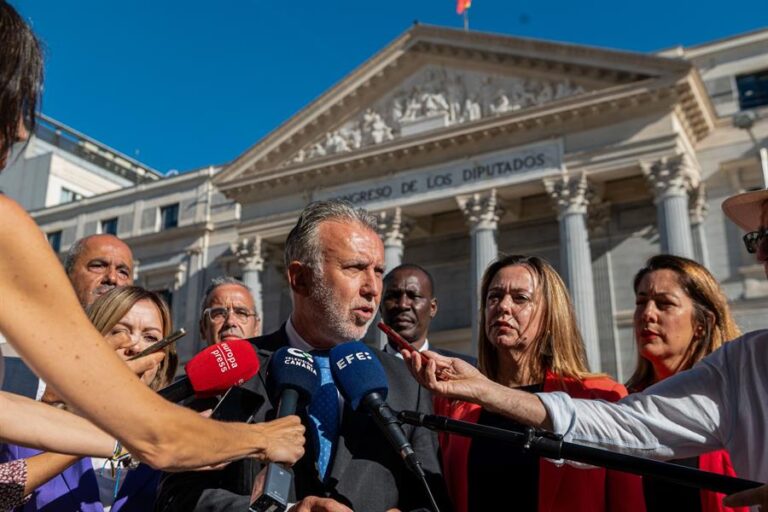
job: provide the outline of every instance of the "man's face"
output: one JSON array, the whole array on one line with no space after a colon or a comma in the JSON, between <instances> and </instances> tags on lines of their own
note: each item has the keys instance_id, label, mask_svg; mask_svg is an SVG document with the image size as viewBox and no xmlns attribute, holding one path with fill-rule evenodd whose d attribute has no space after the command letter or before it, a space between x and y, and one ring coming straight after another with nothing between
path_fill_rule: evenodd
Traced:
<instances>
[{"instance_id":1,"label":"man's face","mask_svg":"<svg viewBox=\"0 0 768 512\"><path fill-rule=\"evenodd\" d=\"M124 242L111 235L96 235L87 239L70 272L69 276L79 300L83 307L91 305L96 298L114 288L133 284L133 262L131 250Z\"/></svg>"},{"instance_id":2,"label":"man's face","mask_svg":"<svg viewBox=\"0 0 768 512\"><path fill-rule=\"evenodd\" d=\"M362 339L374 318L381 296L384 257L383 244L375 232L356 222L325 221L318 227L318 241L322 249L318 269L314 272L312 284L310 288L307 307L312 308L311 316L317 319L310 328L316 332L307 333L307 340L318 346L330 346L343 342Z\"/></svg>"},{"instance_id":3,"label":"man's face","mask_svg":"<svg viewBox=\"0 0 768 512\"><path fill-rule=\"evenodd\" d=\"M408 341L420 347L427 337L429 326L437 311L437 302L433 296L433 292L428 279L424 273L416 269L404 268L393 272L386 281L382 299L381 314L384 322Z\"/></svg>"},{"instance_id":4,"label":"man's face","mask_svg":"<svg viewBox=\"0 0 768 512\"><path fill-rule=\"evenodd\" d=\"M211 294L209 301L201 318L201 333L206 342L210 345L233 339L242 339L249 338L259 335L261 323L255 312L255 304L253 298L248 290L238 284L225 284L215 288Z\"/></svg>"}]
</instances>

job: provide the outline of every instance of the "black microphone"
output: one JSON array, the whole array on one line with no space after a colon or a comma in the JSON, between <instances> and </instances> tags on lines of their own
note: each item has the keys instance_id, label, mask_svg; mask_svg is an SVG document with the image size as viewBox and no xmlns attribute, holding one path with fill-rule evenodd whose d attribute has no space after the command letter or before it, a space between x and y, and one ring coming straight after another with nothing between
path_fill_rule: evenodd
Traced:
<instances>
[{"instance_id":1,"label":"black microphone","mask_svg":"<svg viewBox=\"0 0 768 512\"><path fill-rule=\"evenodd\" d=\"M266 389L271 401L278 403L277 418L296 414L299 407L307 404L320 387L320 380L311 354L295 348L283 347L275 352L270 360L267 372ZM292 481L292 475L281 464L270 463L267 468L264 489L261 495L248 509L252 512L283 512L287 507Z\"/></svg>"},{"instance_id":2,"label":"black microphone","mask_svg":"<svg viewBox=\"0 0 768 512\"><path fill-rule=\"evenodd\" d=\"M388 387L386 375L381 363L362 342L347 342L336 346L331 350L329 358L334 379L340 391L353 410L364 409L368 411L391 445L396 449L408 468L421 478L426 478L421 463L404 433L395 414L386 402Z\"/></svg>"},{"instance_id":3,"label":"black microphone","mask_svg":"<svg viewBox=\"0 0 768 512\"><path fill-rule=\"evenodd\" d=\"M176 403L181 402L193 396L197 398L208 398L221 394L231 387L241 384L258 373L259 367L259 360L253 347L250 343L244 340L233 340L210 346L194 356L185 366L186 376L158 391L159 395L168 400Z\"/></svg>"}]
</instances>

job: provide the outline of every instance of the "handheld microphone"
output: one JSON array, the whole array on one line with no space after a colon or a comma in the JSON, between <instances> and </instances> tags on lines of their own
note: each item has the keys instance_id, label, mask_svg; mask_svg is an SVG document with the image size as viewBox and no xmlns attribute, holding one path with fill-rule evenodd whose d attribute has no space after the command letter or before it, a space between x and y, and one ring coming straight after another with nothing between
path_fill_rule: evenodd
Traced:
<instances>
[{"instance_id":1,"label":"handheld microphone","mask_svg":"<svg viewBox=\"0 0 768 512\"><path fill-rule=\"evenodd\" d=\"M292 347L282 347L271 356L267 372L266 389L268 395L273 403L278 403L277 419L295 414L299 406L307 405L320 386L320 378L314 364L313 356L306 352ZM271 463L268 466L262 495L249 507L250 512L282 512L287 508L292 479L292 475L281 464Z\"/></svg>"},{"instance_id":2,"label":"handheld microphone","mask_svg":"<svg viewBox=\"0 0 768 512\"><path fill-rule=\"evenodd\" d=\"M208 398L221 394L231 387L241 384L258 373L260 363L257 355L253 347L247 340L233 340L213 345L196 354L185 366L186 376L174 383L158 391L161 396L173 402L181 402L193 396L197 398Z\"/></svg>"},{"instance_id":3,"label":"handheld microphone","mask_svg":"<svg viewBox=\"0 0 768 512\"><path fill-rule=\"evenodd\" d=\"M382 365L365 344L358 342L348 342L335 346L330 352L331 369L335 382L344 398L354 410L364 409L368 411L379 428L404 461L407 467L423 480L425 476L421 463L404 433L396 416L386 402L388 387L386 375Z\"/></svg>"}]
</instances>

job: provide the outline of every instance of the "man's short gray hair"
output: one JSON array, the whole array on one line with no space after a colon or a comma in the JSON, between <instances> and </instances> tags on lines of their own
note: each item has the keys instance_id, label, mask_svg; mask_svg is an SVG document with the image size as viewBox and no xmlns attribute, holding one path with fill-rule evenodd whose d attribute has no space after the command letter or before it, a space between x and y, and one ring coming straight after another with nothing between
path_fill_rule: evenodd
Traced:
<instances>
[{"instance_id":1,"label":"man's short gray hair","mask_svg":"<svg viewBox=\"0 0 768 512\"><path fill-rule=\"evenodd\" d=\"M253 297L253 293L250 287L241 280L231 276L220 276L212 279L204 294L202 303L201 312L206 309L209 305L212 295L216 288L225 285L236 285L245 289L249 294L255 303L255 298Z\"/></svg>"},{"instance_id":2,"label":"man's short gray hair","mask_svg":"<svg viewBox=\"0 0 768 512\"><path fill-rule=\"evenodd\" d=\"M318 228L321 223L329 220L345 222L357 223L376 232L377 228L376 218L364 209L354 207L351 203L341 200L315 201L306 206L300 215L296 224L287 237L284 254L285 266L289 266L293 260L311 266L317 271L322 251L318 241Z\"/></svg>"},{"instance_id":3,"label":"man's short gray hair","mask_svg":"<svg viewBox=\"0 0 768 512\"><path fill-rule=\"evenodd\" d=\"M83 251L85 247L85 244L89 237L84 237L77 240L71 245L66 254L63 263L65 271L67 275L71 275L71 273L74 269L75 263L80 255Z\"/></svg>"}]
</instances>

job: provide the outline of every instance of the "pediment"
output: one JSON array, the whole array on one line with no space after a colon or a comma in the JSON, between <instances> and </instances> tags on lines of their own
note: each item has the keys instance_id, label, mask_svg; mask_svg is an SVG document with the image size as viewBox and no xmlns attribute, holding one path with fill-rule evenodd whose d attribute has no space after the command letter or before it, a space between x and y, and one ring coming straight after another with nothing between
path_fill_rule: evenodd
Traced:
<instances>
[{"instance_id":1,"label":"pediment","mask_svg":"<svg viewBox=\"0 0 768 512\"><path fill-rule=\"evenodd\" d=\"M536 107L544 104L587 92L595 85L578 83L567 77L544 78L512 72L507 74L493 73L436 64L427 64L372 103L364 107L339 126L316 137L290 157L283 166L329 156L352 152L363 148L446 128Z\"/></svg>"},{"instance_id":2,"label":"pediment","mask_svg":"<svg viewBox=\"0 0 768 512\"><path fill-rule=\"evenodd\" d=\"M711 124L706 97L697 74L690 63L681 60L636 53L423 26L414 26L239 157L214 179L225 193L255 180L262 181L312 168L314 173L326 163L348 159L374 151L400 148L429 134L445 133L447 137L458 130L469 130L486 122L542 112L557 106L606 99L613 91L650 90L655 82L671 88L693 76L693 83L685 86L694 90L693 113Z\"/></svg>"}]
</instances>

